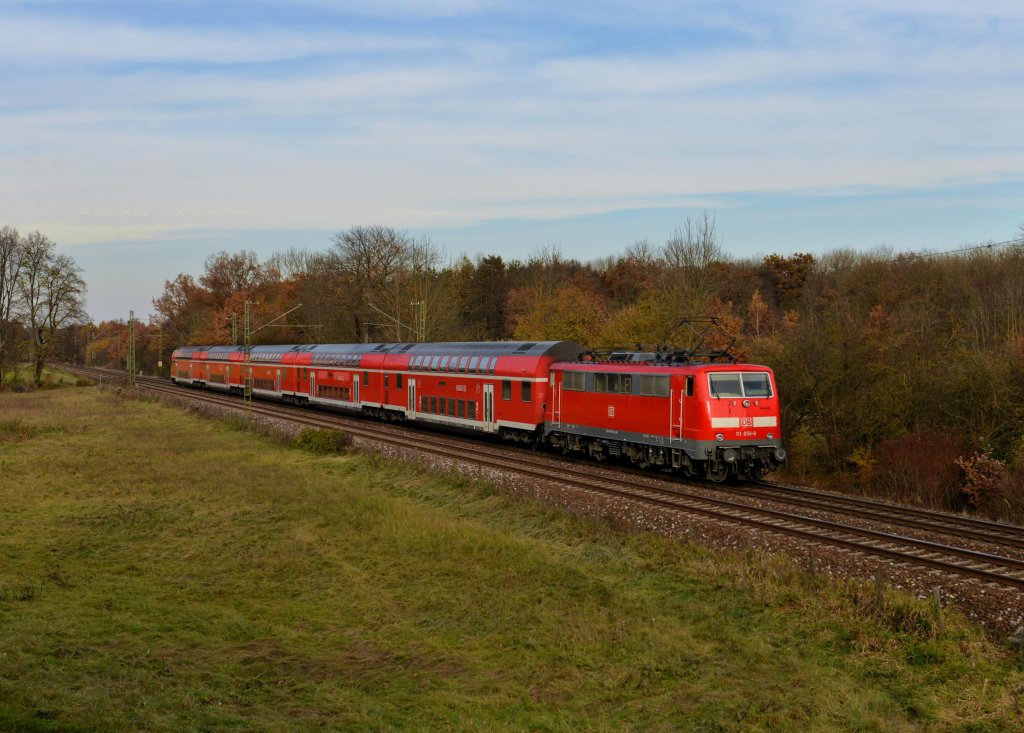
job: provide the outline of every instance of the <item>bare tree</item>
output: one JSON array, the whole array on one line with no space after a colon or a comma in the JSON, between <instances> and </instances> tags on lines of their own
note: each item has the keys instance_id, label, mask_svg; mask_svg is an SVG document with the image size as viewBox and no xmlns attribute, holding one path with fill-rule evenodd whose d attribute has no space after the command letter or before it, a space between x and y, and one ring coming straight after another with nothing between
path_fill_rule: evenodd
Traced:
<instances>
[{"instance_id":1,"label":"bare tree","mask_svg":"<svg viewBox=\"0 0 1024 733\"><path fill-rule=\"evenodd\" d=\"M277 270L282 278L288 280L304 276L316 276L329 272L330 257L325 253L290 247L286 250L275 252L266 262L266 266Z\"/></svg>"},{"instance_id":2,"label":"bare tree","mask_svg":"<svg viewBox=\"0 0 1024 733\"><path fill-rule=\"evenodd\" d=\"M80 269L69 256L56 253L54 243L41 233L33 232L24 239L24 260L19 283L22 306L32 340L32 356L34 371L34 384L41 385L43 367L50 353L55 334L60 329L83 320L85 315L84 308L85 284L80 274Z\"/></svg>"},{"instance_id":3,"label":"bare tree","mask_svg":"<svg viewBox=\"0 0 1024 733\"><path fill-rule=\"evenodd\" d=\"M22 242L17 230L9 226L0 227L0 385L3 384L6 365L14 359L14 339L20 328L20 324L15 319L16 311L19 300L19 281L24 259Z\"/></svg>"},{"instance_id":4,"label":"bare tree","mask_svg":"<svg viewBox=\"0 0 1024 733\"><path fill-rule=\"evenodd\" d=\"M402 320L394 314L396 285L402 274L412 268L410 263L422 257L414 254L414 242L404 233L390 227L372 225L357 226L333 236L333 265L342 282L341 307L349 312L356 338L369 342L374 335L399 333L402 329L394 322Z\"/></svg>"},{"instance_id":5,"label":"bare tree","mask_svg":"<svg viewBox=\"0 0 1024 733\"><path fill-rule=\"evenodd\" d=\"M714 215L705 210L697 220L688 218L682 226L677 226L672 235L660 249L658 266L652 268L651 274L654 285L650 297L652 312L657 314L655 320L658 340L668 338L682 317L709 314L714 307L714 299L719 289L716 277L717 267L726 260L720 236L717 231Z\"/></svg>"},{"instance_id":6,"label":"bare tree","mask_svg":"<svg viewBox=\"0 0 1024 733\"><path fill-rule=\"evenodd\" d=\"M419 307L424 309L423 323L425 330L423 337L429 339L436 338L453 339L460 333L461 313L456 285L457 279L454 268L447 259L444 248L424 237L412 242L409 248L402 278L404 282L393 293L391 306L395 313L407 314L401 320L414 326ZM409 338L415 337L410 333Z\"/></svg>"},{"instance_id":7,"label":"bare tree","mask_svg":"<svg viewBox=\"0 0 1024 733\"><path fill-rule=\"evenodd\" d=\"M683 275L689 285L697 290L704 291L707 287L707 281L712 263L724 260L724 253L721 238L717 231L714 215L705 210L699 219L695 220L688 218L682 227L677 226L672 236L666 243L662 251L662 256L666 264L679 275Z\"/></svg>"}]
</instances>

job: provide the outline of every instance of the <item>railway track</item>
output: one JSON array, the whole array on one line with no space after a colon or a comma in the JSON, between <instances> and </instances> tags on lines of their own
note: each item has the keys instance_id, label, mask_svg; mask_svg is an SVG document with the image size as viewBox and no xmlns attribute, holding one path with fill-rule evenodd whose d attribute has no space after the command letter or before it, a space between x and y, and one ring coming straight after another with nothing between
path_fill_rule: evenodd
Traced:
<instances>
[{"instance_id":1,"label":"railway track","mask_svg":"<svg viewBox=\"0 0 1024 733\"><path fill-rule=\"evenodd\" d=\"M876 501L855 496L819 492L803 487L767 482L742 484L742 490L776 501L829 511L840 509L844 514L881 522L920 529L924 531L966 538L1001 546L1024 549L1024 527L966 516L948 514L936 511Z\"/></svg>"},{"instance_id":2,"label":"railway track","mask_svg":"<svg viewBox=\"0 0 1024 733\"><path fill-rule=\"evenodd\" d=\"M881 558L904 566L908 565L1016 589L1024 589L1024 560L994 552L982 551L921 538L765 506L755 506L725 492L691 488L678 482L638 477L630 473L600 470L592 464L580 465L522 449L417 430L271 402L254 402L253 413L313 427L345 429L349 434L385 444L541 482L551 482L591 494L622 499L641 505L724 523ZM871 502L864 499L820 493L809 489L764 483L742 488L765 494L774 501L853 518L860 518L974 540L1005 549L1024 547L1024 528L906 507ZM239 408L239 398L219 393L177 387L162 379L138 378L138 387ZM123 372L62 366L67 371L96 380L124 381Z\"/></svg>"}]
</instances>

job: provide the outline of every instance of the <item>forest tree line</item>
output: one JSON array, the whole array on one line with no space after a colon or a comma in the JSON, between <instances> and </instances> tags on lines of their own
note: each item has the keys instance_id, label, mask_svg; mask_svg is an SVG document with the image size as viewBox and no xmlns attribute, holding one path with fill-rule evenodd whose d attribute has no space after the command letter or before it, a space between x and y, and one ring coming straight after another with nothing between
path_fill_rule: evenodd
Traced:
<instances>
[{"instance_id":1,"label":"forest tree line","mask_svg":"<svg viewBox=\"0 0 1024 733\"><path fill-rule=\"evenodd\" d=\"M177 345L231 342L232 315L237 315L240 342L244 304L249 300L253 328L301 304L287 319L256 334L253 343L292 342L538 340L572 339L594 348L668 343L685 348L688 333L676 327L685 316L715 316L737 340L733 348L742 359L772 366L778 377L791 473L942 508L968 508L1003 517L1024 517L1024 241L947 253L896 254L885 248L864 252L837 250L818 256L802 253L736 260L725 253L713 216L707 213L678 227L664 243L637 241L620 254L588 262L564 257L557 249L542 249L520 260L491 255L449 260L440 246L385 226L359 226L336 234L324 251L286 250L264 260L247 251L210 255L199 278L183 273L168 281L154 303L156 316L137 331L139 360L151 369ZM127 352L118 324L97 324L92 330L112 334L103 351L91 337L90 360L111 363Z\"/></svg>"}]
</instances>

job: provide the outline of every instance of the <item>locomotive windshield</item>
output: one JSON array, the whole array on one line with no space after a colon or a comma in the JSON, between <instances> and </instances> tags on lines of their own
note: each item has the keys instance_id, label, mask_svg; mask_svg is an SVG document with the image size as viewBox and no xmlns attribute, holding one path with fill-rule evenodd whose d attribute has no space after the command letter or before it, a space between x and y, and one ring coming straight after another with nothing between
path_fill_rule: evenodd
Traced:
<instances>
[{"instance_id":1,"label":"locomotive windshield","mask_svg":"<svg viewBox=\"0 0 1024 733\"><path fill-rule=\"evenodd\" d=\"M771 388L769 378L767 373L742 373L743 392L746 397L771 397Z\"/></svg>"},{"instance_id":2,"label":"locomotive windshield","mask_svg":"<svg viewBox=\"0 0 1024 733\"><path fill-rule=\"evenodd\" d=\"M709 373L709 385L711 396L721 398L748 397L760 398L772 396L769 375L763 372L757 373L748 373L731 372L727 373Z\"/></svg>"}]
</instances>

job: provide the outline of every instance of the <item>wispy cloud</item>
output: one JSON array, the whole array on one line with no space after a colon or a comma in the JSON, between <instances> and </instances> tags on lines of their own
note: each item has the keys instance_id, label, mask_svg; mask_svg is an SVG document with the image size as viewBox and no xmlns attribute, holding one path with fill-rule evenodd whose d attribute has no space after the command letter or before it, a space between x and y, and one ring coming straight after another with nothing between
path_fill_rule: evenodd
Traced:
<instances>
[{"instance_id":1,"label":"wispy cloud","mask_svg":"<svg viewBox=\"0 0 1024 733\"><path fill-rule=\"evenodd\" d=\"M832 189L858 185L935 186L947 182L1024 177L1024 94L1024 4L992 0L964 4L945 0L862 0L846 3L805 0L775 5L741 1L598 0L581 6L502 0L389 0L374 4L320 0L204 3L178 2L0 2L0 219L60 227L70 240L153 231L162 227L329 227L373 219L410 227L426 223L459 224L499 216L566 216L697 198L710 192Z\"/></svg>"},{"instance_id":2,"label":"wispy cloud","mask_svg":"<svg viewBox=\"0 0 1024 733\"><path fill-rule=\"evenodd\" d=\"M260 64L323 56L335 58L372 53L407 53L443 48L443 41L424 37L395 37L384 34L311 31L295 31L261 28L244 32L183 27L150 28L127 23L45 18L37 16L4 17L0 26L0 58L50 67L69 62L110 62L125 63L158 62L225 64Z\"/></svg>"}]
</instances>

